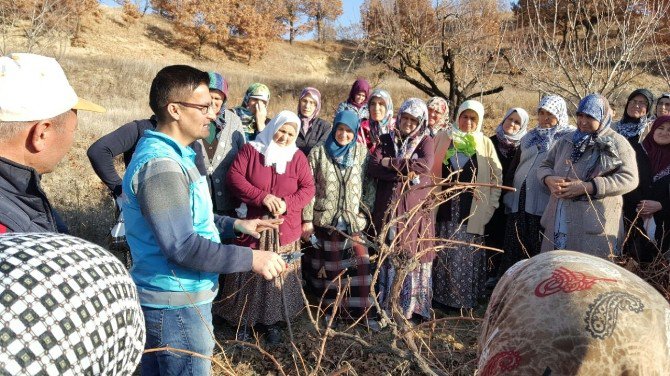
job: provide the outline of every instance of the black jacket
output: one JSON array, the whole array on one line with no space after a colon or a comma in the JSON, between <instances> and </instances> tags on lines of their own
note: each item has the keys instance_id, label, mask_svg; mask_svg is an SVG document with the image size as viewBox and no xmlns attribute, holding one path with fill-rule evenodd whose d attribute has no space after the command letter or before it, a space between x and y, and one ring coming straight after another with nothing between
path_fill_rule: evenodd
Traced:
<instances>
[{"instance_id":1,"label":"black jacket","mask_svg":"<svg viewBox=\"0 0 670 376\"><path fill-rule=\"evenodd\" d=\"M306 134L303 133L301 124L299 124L300 129L296 141L296 145L307 157L314 146L326 140L331 131L332 126L329 122L320 118L316 118L308 130Z\"/></svg>"},{"instance_id":2,"label":"black jacket","mask_svg":"<svg viewBox=\"0 0 670 376\"><path fill-rule=\"evenodd\" d=\"M0 224L7 228L8 232L57 232L57 225L51 205L40 185L40 177L34 169L0 157Z\"/></svg>"},{"instance_id":3,"label":"black jacket","mask_svg":"<svg viewBox=\"0 0 670 376\"><path fill-rule=\"evenodd\" d=\"M113 193L115 197L122 193L122 179L114 167L114 158L122 153L125 167L129 164L138 142L146 130L156 128L157 122L154 115L150 119L136 120L126 124L99 139L90 146L87 152L88 157L95 172L102 181ZM202 145L195 141L191 146L196 151L196 165L202 175L206 175L206 168L204 163Z\"/></svg>"}]
</instances>

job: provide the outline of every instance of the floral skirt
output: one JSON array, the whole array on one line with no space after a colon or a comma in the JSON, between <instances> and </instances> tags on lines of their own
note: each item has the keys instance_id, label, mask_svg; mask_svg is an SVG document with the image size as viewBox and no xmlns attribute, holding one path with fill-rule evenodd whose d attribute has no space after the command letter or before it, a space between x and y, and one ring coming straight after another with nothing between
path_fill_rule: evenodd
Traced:
<instances>
[{"instance_id":1,"label":"floral skirt","mask_svg":"<svg viewBox=\"0 0 670 376\"><path fill-rule=\"evenodd\" d=\"M252 326L258 323L266 325L270 325L285 320L284 305L290 318L294 317L304 308L300 264L299 260L290 264L281 277L268 281L258 274L251 272L236 273L225 275L223 289L219 301L215 301L213 305L213 313L225 319L233 325L245 325ZM299 240L275 249L274 231L266 231L261 234L260 249L275 252L280 254L300 251Z\"/></svg>"},{"instance_id":2,"label":"floral skirt","mask_svg":"<svg viewBox=\"0 0 670 376\"><path fill-rule=\"evenodd\" d=\"M458 197L452 202L452 220L447 222L437 222L437 238L453 239L467 244L456 244L449 248L444 249L438 252L433 267L434 300L447 306L455 308L476 308L478 299L485 297L486 265L486 252L476 245L484 244L484 236L467 233L465 224L461 225L459 210Z\"/></svg>"},{"instance_id":3,"label":"floral skirt","mask_svg":"<svg viewBox=\"0 0 670 376\"><path fill-rule=\"evenodd\" d=\"M409 273L403 282L399 300L400 307L405 318L410 319L414 313L426 318L431 318L432 294L432 262L420 263L419 266ZM392 285L396 277L397 272L395 268L389 260L386 260L381 267L379 275L379 299L382 310L391 311L390 302Z\"/></svg>"}]
</instances>

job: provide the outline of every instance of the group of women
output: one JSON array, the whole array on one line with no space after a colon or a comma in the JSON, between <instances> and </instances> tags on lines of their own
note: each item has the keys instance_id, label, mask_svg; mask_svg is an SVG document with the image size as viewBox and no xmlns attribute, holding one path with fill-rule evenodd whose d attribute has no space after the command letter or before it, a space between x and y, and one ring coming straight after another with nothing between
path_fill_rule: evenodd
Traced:
<instances>
[{"instance_id":1,"label":"group of women","mask_svg":"<svg viewBox=\"0 0 670 376\"><path fill-rule=\"evenodd\" d=\"M594 93L583 98L576 111L577 127L570 125L565 99L555 95L544 96L537 107L536 126L530 129L531 115L521 107L509 109L491 137L483 135L484 106L476 100L468 100L459 105L453 125L449 123L449 105L443 98L406 99L395 113L389 91L371 88L365 79L355 81L347 100L339 105L332 125L319 117L322 99L317 88L307 87L299 95L297 113L282 111L268 122L266 108L270 95L265 85L253 84L246 93L242 106L234 111L241 117L247 143L238 150L225 178L229 191L247 207L237 213L248 218L283 217L278 231L265 233L260 240L245 236L235 239L240 244L291 255L304 250L303 275L298 261L290 264L290 273L269 283L247 272L224 277L222 299L215 304L214 313L239 326L238 339L250 340L252 326L264 324L270 344L282 341L280 324L303 310L302 275L325 304L325 312L352 319L361 319L374 329L376 324L371 295L375 291L382 309L392 311L396 302L406 319L430 318L433 304L452 309L475 308L484 295L487 281L492 285L514 262L552 249L572 249L606 258L625 249L644 262L668 249L667 228L670 220L670 95L663 94L656 104L650 92L641 89L630 95L623 118L616 123L607 99ZM373 286L371 254L378 256L378 279ZM505 249L503 253L485 252L486 246ZM649 115L655 103L658 110L653 120Z\"/></svg>"}]
</instances>

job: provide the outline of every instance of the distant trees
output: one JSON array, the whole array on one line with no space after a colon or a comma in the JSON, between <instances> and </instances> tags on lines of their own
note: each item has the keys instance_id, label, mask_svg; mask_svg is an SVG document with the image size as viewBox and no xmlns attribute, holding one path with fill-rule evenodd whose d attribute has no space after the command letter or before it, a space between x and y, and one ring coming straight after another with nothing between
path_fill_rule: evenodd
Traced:
<instances>
[{"instance_id":1,"label":"distant trees","mask_svg":"<svg viewBox=\"0 0 670 376\"><path fill-rule=\"evenodd\" d=\"M513 60L526 73L527 81L534 88L563 95L575 104L583 95L597 91L610 99L616 99L631 81L644 72L651 71L655 64L654 50L658 48L665 34L660 33L668 11L668 1L664 0L521 0L514 8L517 29L510 43L523 47L514 49ZM665 70L664 63L659 66Z\"/></svg>"},{"instance_id":2,"label":"distant trees","mask_svg":"<svg viewBox=\"0 0 670 376\"><path fill-rule=\"evenodd\" d=\"M333 21L342 15L342 4L341 0L305 0L306 14L312 21L316 28L317 36L317 40L322 43L324 42L324 23L328 21Z\"/></svg>"},{"instance_id":3,"label":"distant trees","mask_svg":"<svg viewBox=\"0 0 670 376\"><path fill-rule=\"evenodd\" d=\"M450 100L452 107L466 99L497 93L503 90L503 85L490 85L490 79L498 63L505 30L496 0L458 0L448 1L416 0L366 0L361 7L362 22L366 35L364 47L367 54L382 63L390 70L428 95L445 97Z\"/></svg>"},{"instance_id":4,"label":"distant trees","mask_svg":"<svg viewBox=\"0 0 670 376\"><path fill-rule=\"evenodd\" d=\"M81 36L82 24L85 17L97 15L98 0L0 0L0 36L2 40L2 53L9 47L10 39L20 36L24 44L23 49L29 52L33 52L40 48L44 48L63 41L68 41L74 45L81 45L85 43Z\"/></svg>"}]
</instances>

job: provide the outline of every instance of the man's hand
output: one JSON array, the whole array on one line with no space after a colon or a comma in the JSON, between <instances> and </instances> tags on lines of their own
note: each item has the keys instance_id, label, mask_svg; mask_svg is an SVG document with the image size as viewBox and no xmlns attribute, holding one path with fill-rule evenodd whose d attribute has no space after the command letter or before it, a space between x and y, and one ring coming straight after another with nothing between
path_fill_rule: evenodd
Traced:
<instances>
[{"instance_id":1,"label":"man's hand","mask_svg":"<svg viewBox=\"0 0 670 376\"><path fill-rule=\"evenodd\" d=\"M252 271L262 276L267 280L271 280L279 276L287 267L286 263L283 260L277 253L257 250L252 250L253 254L252 263Z\"/></svg>"},{"instance_id":2,"label":"man's hand","mask_svg":"<svg viewBox=\"0 0 670 376\"><path fill-rule=\"evenodd\" d=\"M234 229L241 233L248 234L252 236L257 239L260 238L260 233L267 230L274 229L278 229L279 225L283 223L284 219L257 219L245 220L237 219L234 223Z\"/></svg>"}]
</instances>

